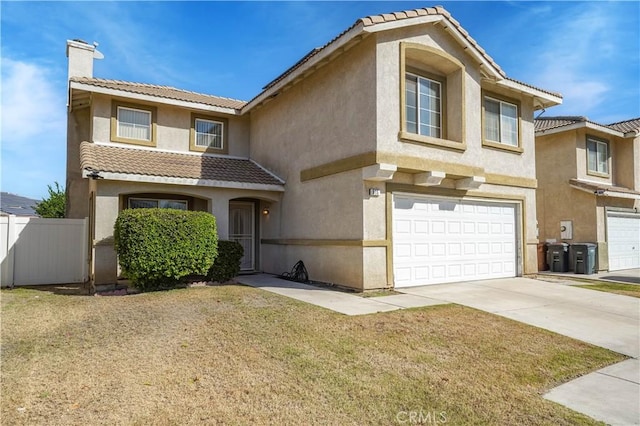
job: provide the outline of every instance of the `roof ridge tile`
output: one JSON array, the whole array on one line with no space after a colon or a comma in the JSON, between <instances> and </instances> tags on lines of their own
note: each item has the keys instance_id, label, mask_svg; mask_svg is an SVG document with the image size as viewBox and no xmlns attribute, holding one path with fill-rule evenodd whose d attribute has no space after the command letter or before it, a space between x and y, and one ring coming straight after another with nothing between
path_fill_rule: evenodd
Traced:
<instances>
[{"instance_id":1,"label":"roof ridge tile","mask_svg":"<svg viewBox=\"0 0 640 426\"><path fill-rule=\"evenodd\" d=\"M206 94L173 87L147 83L129 82L129 81L91 77L72 77L70 81L81 83L103 88L123 91L167 99L171 99L189 102L199 103L238 110L248 104L244 101L227 97Z\"/></svg>"}]
</instances>

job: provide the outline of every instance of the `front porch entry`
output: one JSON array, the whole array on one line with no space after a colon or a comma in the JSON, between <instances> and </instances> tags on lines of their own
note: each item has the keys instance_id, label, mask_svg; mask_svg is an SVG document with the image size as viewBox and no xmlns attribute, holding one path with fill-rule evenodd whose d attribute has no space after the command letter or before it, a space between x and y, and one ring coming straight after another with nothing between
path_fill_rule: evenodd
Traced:
<instances>
[{"instance_id":1,"label":"front porch entry","mask_svg":"<svg viewBox=\"0 0 640 426\"><path fill-rule=\"evenodd\" d=\"M233 201L229 203L229 240L238 242L244 248L244 255L241 261L241 271L251 271L255 270L255 228L255 203L251 201Z\"/></svg>"}]
</instances>

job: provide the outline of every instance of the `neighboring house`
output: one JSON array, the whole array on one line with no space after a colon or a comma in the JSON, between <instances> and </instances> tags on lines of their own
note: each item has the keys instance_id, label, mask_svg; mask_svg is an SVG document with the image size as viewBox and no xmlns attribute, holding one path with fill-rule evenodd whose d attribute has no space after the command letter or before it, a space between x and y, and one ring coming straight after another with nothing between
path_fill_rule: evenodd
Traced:
<instances>
[{"instance_id":1,"label":"neighboring house","mask_svg":"<svg viewBox=\"0 0 640 426\"><path fill-rule=\"evenodd\" d=\"M34 208L39 202L39 200L29 198L6 192L0 192L0 214L5 215L9 215L33 217L38 217L39 215L35 212Z\"/></svg>"},{"instance_id":2,"label":"neighboring house","mask_svg":"<svg viewBox=\"0 0 640 426\"><path fill-rule=\"evenodd\" d=\"M245 248L243 270L282 273L303 259L313 279L363 290L524 275L537 272L536 233L534 111L561 103L560 95L510 79L446 10L436 7L361 18L331 42L310 52L248 103L165 87L93 78L92 69L94 47L78 41L68 41L70 99L69 104L68 183L70 217L91 217L95 284L114 282L117 273L112 236L114 220L122 209L148 206L173 207L210 211L217 217L220 237L242 241Z\"/></svg>"},{"instance_id":3,"label":"neighboring house","mask_svg":"<svg viewBox=\"0 0 640 426\"><path fill-rule=\"evenodd\" d=\"M536 164L538 182L537 199L537 211L541 240L553 240L571 243L580 242L598 243L597 266L599 270L617 270L633 268L640 268L640 118L604 125L590 121L585 117L548 117L535 119L536 137Z\"/></svg>"}]
</instances>

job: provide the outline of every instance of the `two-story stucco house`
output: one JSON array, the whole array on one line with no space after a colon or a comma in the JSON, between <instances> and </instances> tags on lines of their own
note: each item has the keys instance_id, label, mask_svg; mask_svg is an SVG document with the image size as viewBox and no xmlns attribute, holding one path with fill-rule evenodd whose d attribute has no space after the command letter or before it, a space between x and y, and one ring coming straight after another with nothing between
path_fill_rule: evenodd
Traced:
<instances>
[{"instance_id":1,"label":"two-story stucco house","mask_svg":"<svg viewBox=\"0 0 640 426\"><path fill-rule=\"evenodd\" d=\"M514 276L537 272L536 181L533 111L561 103L560 95L510 79L446 10L437 7L366 17L359 20L333 40L304 57L247 103L163 87L96 79L91 72L92 45L69 41L70 80L68 176L70 216L92 217L95 284L115 280L116 261L111 234L119 210L145 206L169 206L210 211L217 216L220 237L246 241L243 269L277 273L289 270L297 260L304 260L312 279L363 290Z\"/></svg>"},{"instance_id":2,"label":"two-story stucco house","mask_svg":"<svg viewBox=\"0 0 640 426\"><path fill-rule=\"evenodd\" d=\"M596 242L598 251L597 266L599 270L615 270L640 268L640 118L604 125L590 121L585 117L549 117L535 119L538 190L537 197L537 211L541 240L554 240L568 242Z\"/></svg>"}]
</instances>

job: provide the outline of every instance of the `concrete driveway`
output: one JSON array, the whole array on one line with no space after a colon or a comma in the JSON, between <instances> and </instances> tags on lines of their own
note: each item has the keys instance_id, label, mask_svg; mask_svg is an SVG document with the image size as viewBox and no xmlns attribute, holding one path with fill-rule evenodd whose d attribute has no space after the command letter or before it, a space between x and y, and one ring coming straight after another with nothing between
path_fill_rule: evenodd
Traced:
<instances>
[{"instance_id":1,"label":"concrete driveway","mask_svg":"<svg viewBox=\"0 0 640 426\"><path fill-rule=\"evenodd\" d=\"M407 294L455 303L488 312L548 330L618 352L633 358L587 375L552 390L544 397L612 425L640 425L640 363L638 359L640 352L640 299L592 290L562 285L525 278L506 279L417 287L397 290Z\"/></svg>"}]
</instances>

